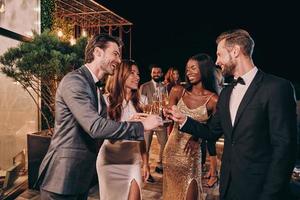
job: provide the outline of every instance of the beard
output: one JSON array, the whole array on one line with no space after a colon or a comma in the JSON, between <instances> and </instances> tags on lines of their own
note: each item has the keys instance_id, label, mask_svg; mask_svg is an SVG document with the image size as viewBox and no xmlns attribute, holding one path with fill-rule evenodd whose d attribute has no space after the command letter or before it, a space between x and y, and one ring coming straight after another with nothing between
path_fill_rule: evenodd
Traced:
<instances>
[{"instance_id":1,"label":"beard","mask_svg":"<svg viewBox=\"0 0 300 200\"><path fill-rule=\"evenodd\" d=\"M156 76L152 78L156 83L162 82L162 77L158 77Z\"/></svg>"},{"instance_id":2,"label":"beard","mask_svg":"<svg viewBox=\"0 0 300 200\"><path fill-rule=\"evenodd\" d=\"M222 75L225 77L233 76L234 74L234 70L235 72L236 65L232 60L232 58L230 58L228 62L226 64L225 63L222 71Z\"/></svg>"},{"instance_id":3,"label":"beard","mask_svg":"<svg viewBox=\"0 0 300 200\"><path fill-rule=\"evenodd\" d=\"M113 69L112 64L114 63L106 59L104 59L103 61L102 59L101 66L102 67L100 67L105 74L106 75L114 75L115 69Z\"/></svg>"}]
</instances>

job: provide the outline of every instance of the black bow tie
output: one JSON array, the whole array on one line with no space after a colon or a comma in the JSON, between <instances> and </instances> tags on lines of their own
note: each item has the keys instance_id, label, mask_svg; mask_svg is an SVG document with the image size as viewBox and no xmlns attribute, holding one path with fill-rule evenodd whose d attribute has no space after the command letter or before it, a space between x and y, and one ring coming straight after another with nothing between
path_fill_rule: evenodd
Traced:
<instances>
[{"instance_id":1,"label":"black bow tie","mask_svg":"<svg viewBox=\"0 0 300 200\"><path fill-rule=\"evenodd\" d=\"M106 83L104 83L100 80L95 83L96 87L100 88L106 85L104 84Z\"/></svg>"},{"instance_id":2,"label":"black bow tie","mask_svg":"<svg viewBox=\"0 0 300 200\"><path fill-rule=\"evenodd\" d=\"M245 82L243 78L239 77L237 79L233 79L232 83L230 83L234 86L236 86L238 84L245 85Z\"/></svg>"}]
</instances>

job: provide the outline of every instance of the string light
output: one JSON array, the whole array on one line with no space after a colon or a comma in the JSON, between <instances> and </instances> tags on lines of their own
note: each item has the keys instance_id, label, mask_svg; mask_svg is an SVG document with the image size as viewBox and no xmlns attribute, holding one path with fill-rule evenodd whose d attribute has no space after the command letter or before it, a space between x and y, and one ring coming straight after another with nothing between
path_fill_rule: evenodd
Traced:
<instances>
[{"instance_id":1,"label":"string light","mask_svg":"<svg viewBox=\"0 0 300 200\"><path fill-rule=\"evenodd\" d=\"M60 30L59 29L57 33L58 37L62 37L63 36L63 32Z\"/></svg>"},{"instance_id":2,"label":"string light","mask_svg":"<svg viewBox=\"0 0 300 200\"><path fill-rule=\"evenodd\" d=\"M76 44L76 39L72 36L70 39L70 43L72 46Z\"/></svg>"},{"instance_id":3,"label":"string light","mask_svg":"<svg viewBox=\"0 0 300 200\"><path fill-rule=\"evenodd\" d=\"M87 37L87 33L85 29L83 29L82 32L82 34L80 34L84 37Z\"/></svg>"}]
</instances>

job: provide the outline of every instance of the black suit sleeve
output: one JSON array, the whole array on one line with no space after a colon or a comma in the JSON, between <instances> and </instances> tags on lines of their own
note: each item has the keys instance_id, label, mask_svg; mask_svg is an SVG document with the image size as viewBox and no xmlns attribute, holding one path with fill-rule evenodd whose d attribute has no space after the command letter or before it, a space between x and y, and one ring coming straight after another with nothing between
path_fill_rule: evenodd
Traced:
<instances>
[{"instance_id":1,"label":"black suit sleeve","mask_svg":"<svg viewBox=\"0 0 300 200\"><path fill-rule=\"evenodd\" d=\"M294 167L296 148L296 105L293 87L292 87L290 83L286 81L282 81L278 83L268 91L270 97L268 104L269 132L270 136L270 140L272 147L272 156L270 166L268 170L265 182L262 193L260 197L261 200L272 200L284 198L279 195L284 193L284 190L288 185L293 167Z\"/></svg>"},{"instance_id":2,"label":"black suit sleeve","mask_svg":"<svg viewBox=\"0 0 300 200\"><path fill-rule=\"evenodd\" d=\"M184 132L188 133L196 137L212 141L216 141L217 140L222 136L223 132L221 125L219 113L218 111L220 108L219 101L217 104L217 110L215 114L211 117L207 124L201 123L189 117L184 125L180 130Z\"/></svg>"}]
</instances>

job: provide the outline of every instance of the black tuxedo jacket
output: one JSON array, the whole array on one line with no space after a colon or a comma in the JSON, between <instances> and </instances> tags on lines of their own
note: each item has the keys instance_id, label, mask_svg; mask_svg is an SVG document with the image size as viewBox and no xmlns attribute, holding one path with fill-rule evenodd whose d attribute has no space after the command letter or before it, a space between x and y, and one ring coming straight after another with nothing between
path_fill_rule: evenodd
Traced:
<instances>
[{"instance_id":1,"label":"black tuxedo jacket","mask_svg":"<svg viewBox=\"0 0 300 200\"><path fill-rule=\"evenodd\" d=\"M230 181L230 185L236 193L239 199L244 200L255 200L253 199L269 200L284 199L290 176L294 165L296 149L296 105L293 87L289 81L270 75L264 73L259 70L244 96L239 106L234 125L232 126L229 109L229 101L233 86L229 86L223 89L220 95L217 105L217 110L215 114L206 125L189 118L180 130L205 139L216 140L224 133L224 150L222 159L220 189L221 200L225 195Z\"/></svg>"}]
</instances>

